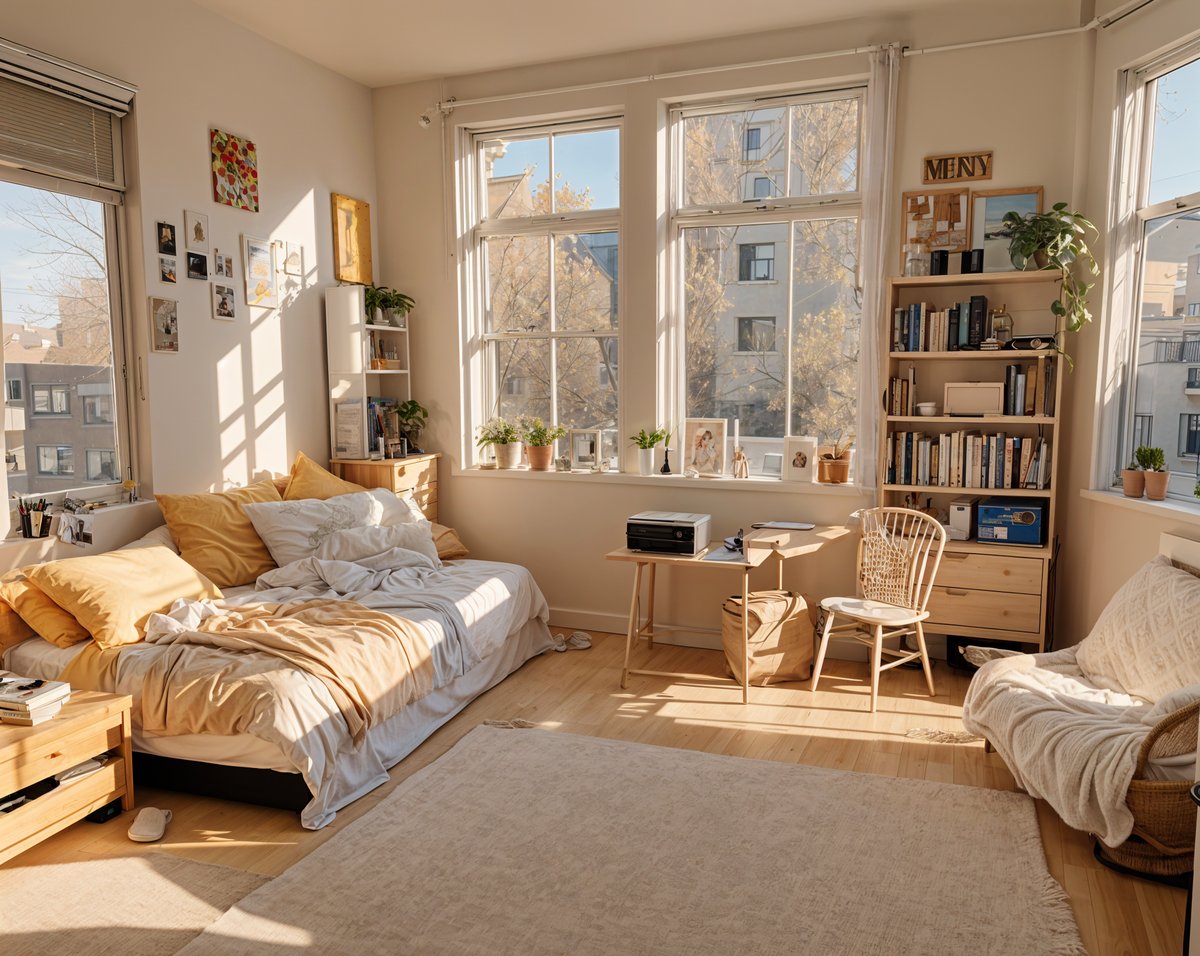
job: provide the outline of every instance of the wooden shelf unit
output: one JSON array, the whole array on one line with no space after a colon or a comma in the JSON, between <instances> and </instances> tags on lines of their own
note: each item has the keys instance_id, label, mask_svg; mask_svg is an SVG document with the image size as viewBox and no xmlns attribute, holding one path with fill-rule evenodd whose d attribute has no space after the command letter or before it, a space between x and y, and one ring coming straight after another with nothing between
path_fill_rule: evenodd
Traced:
<instances>
[{"instance_id":1,"label":"wooden shelf unit","mask_svg":"<svg viewBox=\"0 0 1200 956\"><path fill-rule=\"evenodd\" d=\"M924 625L929 632L1006 641L1044 650L1052 633L1056 543L1057 494L1062 433L1062 381L1066 368L1062 355L1054 351L1001 349L989 351L890 351L884 356L883 387L893 376L916 375L916 394L911 401L943 403L943 385L948 382L1003 382L1005 365L1041 363L1054 369L1052 415L951 416L882 415L879 431L880 504L898 506L915 497L921 505L928 499L947 514L951 500L963 496L1040 499L1047 504L1045 545L1029 546L948 540L929 604L930 618ZM1046 489L982 488L888 483L887 437L894 432L926 431L936 434L966 430L1045 438L1050 442L1049 485ZM1015 335L1038 335L1059 331L1049 306L1057 294L1058 272L1009 273L891 278L883 322L886 342L895 309L922 301L939 311L974 295L986 295L990 312L1003 304L1014 319Z\"/></svg>"}]
</instances>

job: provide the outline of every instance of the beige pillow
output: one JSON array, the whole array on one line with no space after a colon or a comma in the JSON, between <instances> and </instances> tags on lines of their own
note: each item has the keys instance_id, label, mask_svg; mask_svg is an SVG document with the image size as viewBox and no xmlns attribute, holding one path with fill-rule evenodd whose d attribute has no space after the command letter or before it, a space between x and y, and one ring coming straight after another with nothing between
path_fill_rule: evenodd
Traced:
<instances>
[{"instance_id":1,"label":"beige pillow","mask_svg":"<svg viewBox=\"0 0 1200 956\"><path fill-rule=\"evenodd\" d=\"M218 587L229 587L252 584L260 575L276 567L271 555L242 509L243 504L282 500L274 481L269 479L244 487L220 493L155 496L182 558Z\"/></svg>"},{"instance_id":2,"label":"beige pillow","mask_svg":"<svg viewBox=\"0 0 1200 956\"><path fill-rule=\"evenodd\" d=\"M1118 590L1106 607L1089 635L1078 647L1076 663L1086 676L1104 684L1119 687L1127 693L1154 701L1171 692L1200 682L1200 579L1174 567L1168 558L1160 554L1148 562Z\"/></svg>"},{"instance_id":3,"label":"beige pillow","mask_svg":"<svg viewBox=\"0 0 1200 956\"><path fill-rule=\"evenodd\" d=\"M170 548L174 553L179 554L179 549L174 540L167 525L163 524L151 530L140 538L121 546L118 550L123 550L155 546L164 546Z\"/></svg>"},{"instance_id":4,"label":"beige pillow","mask_svg":"<svg viewBox=\"0 0 1200 956\"><path fill-rule=\"evenodd\" d=\"M201 573L165 546L152 546L61 560L31 567L28 571L29 580L44 591L47 596L78 620L101 647L111 647L141 641L149 614L167 611L176 599L213 599L222 597L220 589Z\"/></svg>"},{"instance_id":5,"label":"beige pillow","mask_svg":"<svg viewBox=\"0 0 1200 956\"><path fill-rule=\"evenodd\" d=\"M32 627L21 618L11 606L0 600L0 652L1 652L36 635Z\"/></svg>"},{"instance_id":6,"label":"beige pillow","mask_svg":"<svg viewBox=\"0 0 1200 956\"><path fill-rule=\"evenodd\" d=\"M469 557L470 552L461 541L456 530L436 523L432 523L432 534L439 558L443 560L451 560Z\"/></svg>"},{"instance_id":7,"label":"beige pillow","mask_svg":"<svg viewBox=\"0 0 1200 956\"><path fill-rule=\"evenodd\" d=\"M367 490L363 486L340 479L301 452L297 457L292 469L284 500L325 499Z\"/></svg>"},{"instance_id":8,"label":"beige pillow","mask_svg":"<svg viewBox=\"0 0 1200 956\"><path fill-rule=\"evenodd\" d=\"M73 616L53 601L38 587L26 578L33 566L9 572L0 578L0 600L13 609L32 630L46 640L60 647L68 647L89 640L91 635Z\"/></svg>"}]
</instances>

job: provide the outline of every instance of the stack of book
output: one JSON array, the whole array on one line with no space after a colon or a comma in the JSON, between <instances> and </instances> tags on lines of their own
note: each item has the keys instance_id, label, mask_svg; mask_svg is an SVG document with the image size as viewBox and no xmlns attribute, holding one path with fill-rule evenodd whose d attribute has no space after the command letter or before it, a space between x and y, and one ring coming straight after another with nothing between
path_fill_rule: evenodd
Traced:
<instances>
[{"instance_id":1,"label":"stack of book","mask_svg":"<svg viewBox=\"0 0 1200 956\"><path fill-rule=\"evenodd\" d=\"M0 677L0 722L25 726L33 726L49 720L57 714L70 697L71 689L69 683L17 677Z\"/></svg>"},{"instance_id":2,"label":"stack of book","mask_svg":"<svg viewBox=\"0 0 1200 956\"><path fill-rule=\"evenodd\" d=\"M986 296L977 295L943 310L934 309L930 304L922 302L894 309L891 331L891 351L896 352L933 352L971 350L980 350L992 334L991 316Z\"/></svg>"},{"instance_id":3,"label":"stack of book","mask_svg":"<svg viewBox=\"0 0 1200 956\"><path fill-rule=\"evenodd\" d=\"M958 488L1033 489L1044 490L1049 487L1051 456L1050 441L1039 436L1013 436L1003 432L988 434L977 431L965 431L934 433L898 431L888 434L887 441L886 483L892 484Z\"/></svg>"}]
</instances>

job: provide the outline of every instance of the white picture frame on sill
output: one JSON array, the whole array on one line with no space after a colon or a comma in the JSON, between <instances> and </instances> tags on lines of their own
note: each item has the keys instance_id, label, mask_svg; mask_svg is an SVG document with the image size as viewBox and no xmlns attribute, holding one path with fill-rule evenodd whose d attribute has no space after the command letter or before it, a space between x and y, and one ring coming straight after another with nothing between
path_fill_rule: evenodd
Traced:
<instances>
[{"instance_id":1,"label":"white picture frame on sill","mask_svg":"<svg viewBox=\"0 0 1200 956\"><path fill-rule=\"evenodd\" d=\"M784 439L784 447L782 473L781 477L785 481L808 483L815 481L818 438L810 436L789 436Z\"/></svg>"},{"instance_id":2,"label":"white picture frame on sill","mask_svg":"<svg viewBox=\"0 0 1200 956\"><path fill-rule=\"evenodd\" d=\"M602 433L600 429L572 429L567 433L568 451L572 471L592 471L597 468L602 444Z\"/></svg>"}]
</instances>

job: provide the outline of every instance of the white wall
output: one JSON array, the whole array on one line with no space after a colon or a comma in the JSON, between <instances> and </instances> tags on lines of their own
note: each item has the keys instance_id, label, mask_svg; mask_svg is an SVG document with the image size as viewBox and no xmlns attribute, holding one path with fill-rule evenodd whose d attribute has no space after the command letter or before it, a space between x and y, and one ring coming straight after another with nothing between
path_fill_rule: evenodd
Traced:
<instances>
[{"instance_id":1,"label":"white wall","mask_svg":"<svg viewBox=\"0 0 1200 956\"><path fill-rule=\"evenodd\" d=\"M916 47L1076 25L1079 13L1073 4L1012 3L996 11L958 5L920 17L851 22L479 75L377 90L374 104L379 175L381 279L414 295L419 303L413 325L414 395L431 409L430 445L444 452L439 507L478 556L518 561L531 567L554 609L556 623L624 628L631 569L603 560L603 553L622 544L625 517L646 508L711 512L718 537L766 518L808 519L820 523L841 523L870 496L820 488L788 494L729 482L669 488L635 480L463 472L459 459L466 425L461 409L458 293L451 210L453 127L593 110L619 111L625 116L623 159L621 386L623 436L662 418L655 404L656 324L664 319L659 250L666 233L662 151L666 104L725 91L779 90L864 76L867 59L861 55L461 108L452 113L443 136L416 129L416 115L440 98L495 95L895 41ZM1084 40L1072 37L905 59L901 91L893 208L899 208L899 192L919 186L922 156L962 148L994 148L997 187L1045 184L1048 200L1072 198ZM734 587L734 575L693 571L666 582L668 620L716 626L720 595ZM815 556L792 562L787 583L817 596L853 588L853 545L848 539ZM1055 62L1056 91L1042 96L1031 78L1024 87L1013 77L1017 64ZM446 167L447 194L436 189Z\"/></svg>"},{"instance_id":2,"label":"white wall","mask_svg":"<svg viewBox=\"0 0 1200 956\"><path fill-rule=\"evenodd\" d=\"M147 429L142 450L153 461L143 473L158 491L192 491L241 484L261 471L286 471L297 450L322 460L328 453L321 287L333 284L329 192L333 190L373 201L375 169L370 94L366 88L326 70L184 0L164 4L149 0L61 0L34 4L6 4L0 34L11 40L134 83L139 89L126 137L131 190L127 197L129 301L137 321L137 357L148 372L148 404L141 406ZM290 287L283 309L272 311L246 309L241 271L241 234L303 243L306 275ZM213 202L208 139L210 125L247 136L258 146L262 209L257 215ZM237 322L212 320L209 283L186 279L183 210L196 210L209 216L211 242L224 253L236 253ZM147 295L174 297L180 301L180 355L148 354ZM178 228L178 284L158 283L155 222L172 221Z\"/></svg>"}]
</instances>

